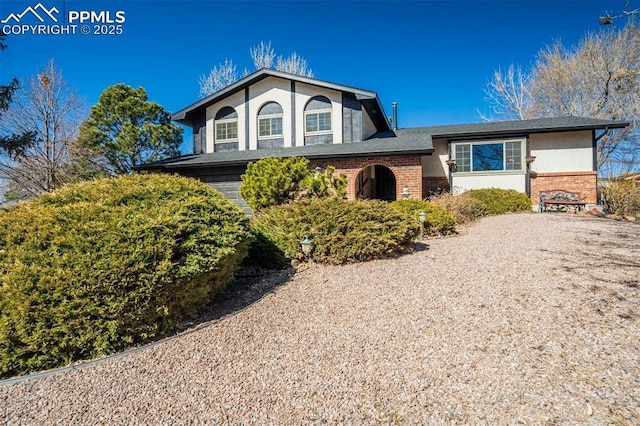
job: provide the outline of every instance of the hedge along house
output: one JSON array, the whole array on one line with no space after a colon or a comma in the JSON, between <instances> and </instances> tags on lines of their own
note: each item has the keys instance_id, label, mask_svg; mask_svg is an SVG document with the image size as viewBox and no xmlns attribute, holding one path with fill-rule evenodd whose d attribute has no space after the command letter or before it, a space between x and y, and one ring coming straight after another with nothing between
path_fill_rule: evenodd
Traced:
<instances>
[{"instance_id":1,"label":"hedge along house","mask_svg":"<svg viewBox=\"0 0 640 426\"><path fill-rule=\"evenodd\" d=\"M331 165L347 176L347 199L372 198L387 200L424 198L437 189L459 188L463 190L492 187L512 189L529 194L534 205L540 190L562 189L582 193L588 203L595 203L597 177L596 154L597 134L612 128L623 128L630 123L577 117L565 117L528 120L398 129L395 105L392 129L376 92L267 69L262 69L215 93L173 114L172 119L193 128L193 154L142 165L138 169L192 176L208 183L246 208L246 203L238 196L241 177L248 163L267 157L307 157L314 168Z\"/></svg>"}]
</instances>

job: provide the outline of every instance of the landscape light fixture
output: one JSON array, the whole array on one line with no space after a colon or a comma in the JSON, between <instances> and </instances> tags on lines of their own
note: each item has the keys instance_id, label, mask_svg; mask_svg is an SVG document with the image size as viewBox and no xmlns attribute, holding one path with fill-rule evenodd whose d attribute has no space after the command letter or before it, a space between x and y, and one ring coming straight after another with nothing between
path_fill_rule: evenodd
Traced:
<instances>
[{"instance_id":1,"label":"landscape light fixture","mask_svg":"<svg viewBox=\"0 0 640 426\"><path fill-rule=\"evenodd\" d=\"M403 185L402 188L401 195L403 200L408 200L411 193L409 190L407 185Z\"/></svg>"},{"instance_id":2,"label":"landscape light fixture","mask_svg":"<svg viewBox=\"0 0 640 426\"><path fill-rule=\"evenodd\" d=\"M426 213L425 211L421 211L418 216L419 216L419 220L421 224L420 231L420 238L422 241L424 234L424 224L426 220Z\"/></svg>"},{"instance_id":3,"label":"landscape light fixture","mask_svg":"<svg viewBox=\"0 0 640 426\"><path fill-rule=\"evenodd\" d=\"M312 241L305 235L303 239L300 242L301 247L304 255L308 259L311 252L312 246Z\"/></svg>"}]
</instances>

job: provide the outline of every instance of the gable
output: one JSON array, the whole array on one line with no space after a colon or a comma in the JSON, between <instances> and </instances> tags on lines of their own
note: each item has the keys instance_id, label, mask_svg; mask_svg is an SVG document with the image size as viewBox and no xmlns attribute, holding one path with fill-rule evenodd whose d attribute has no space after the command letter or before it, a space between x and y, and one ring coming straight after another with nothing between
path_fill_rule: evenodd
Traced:
<instances>
[{"instance_id":1,"label":"gable","mask_svg":"<svg viewBox=\"0 0 640 426\"><path fill-rule=\"evenodd\" d=\"M376 93L371 91L350 86L342 85L316 79L269 69L261 69L226 87L172 114L171 119L192 127L201 115L203 110L222 99L242 91L247 87L251 86L260 81L272 77L279 78L290 82L293 84L301 84L318 88L322 88L344 93L351 93L362 103L369 113L379 131L389 130L389 128L384 111Z\"/></svg>"}]
</instances>

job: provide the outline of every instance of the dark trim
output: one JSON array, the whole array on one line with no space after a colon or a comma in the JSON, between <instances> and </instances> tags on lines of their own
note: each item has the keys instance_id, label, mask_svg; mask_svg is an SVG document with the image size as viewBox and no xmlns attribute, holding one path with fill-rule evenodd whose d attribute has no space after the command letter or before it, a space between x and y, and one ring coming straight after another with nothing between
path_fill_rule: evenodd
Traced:
<instances>
[{"instance_id":1,"label":"dark trim","mask_svg":"<svg viewBox=\"0 0 640 426\"><path fill-rule=\"evenodd\" d=\"M455 165L451 167L448 167L448 179L449 187L452 191L453 189L453 176ZM452 145L451 141L447 141L448 159L452 159Z\"/></svg>"},{"instance_id":2,"label":"dark trim","mask_svg":"<svg viewBox=\"0 0 640 426\"><path fill-rule=\"evenodd\" d=\"M291 87L290 85L291 96L291 146L294 147L296 146L296 104L295 100L296 90L296 85L294 80L291 80Z\"/></svg>"},{"instance_id":3,"label":"dark trim","mask_svg":"<svg viewBox=\"0 0 640 426\"><path fill-rule=\"evenodd\" d=\"M197 118L194 122L192 128L192 137L193 153L196 154L205 153L207 148L206 144L207 140L206 135L206 118L204 112L198 114ZM215 120L214 122L214 133L215 131Z\"/></svg>"},{"instance_id":4,"label":"dark trim","mask_svg":"<svg viewBox=\"0 0 640 426\"><path fill-rule=\"evenodd\" d=\"M597 162L597 146L596 129L592 130L592 148L593 160L592 167L593 171L598 171Z\"/></svg>"},{"instance_id":5,"label":"dark trim","mask_svg":"<svg viewBox=\"0 0 640 426\"><path fill-rule=\"evenodd\" d=\"M333 132L328 134L314 135L308 135L304 136L304 145L307 146L320 145L329 144L333 144Z\"/></svg>"},{"instance_id":6,"label":"dark trim","mask_svg":"<svg viewBox=\"0 0 640 426\"><path fill-rule=\"evenodd\" d=\"M280 137L275 138L275 137L271 139L262 139L258 138L257 143L257 149L260 150L280 148L284 148L284 138Z\"/></svg>"},{"instance_id":7,"label":"dark trim","mask_svg":"<svg viewBox=\"0 0 640 426\"><path fill-rule=\"evenodd\" d=\"M525 192L531 199L530 170L531 164L527 164L526 157L530 155L530 138L526 136L525 143L525 147L523 155L525 171Z\"/></svg>"},{"instance_id":8,"label":"dark trim","mask_svg":"<svg viewBox=\"0 0 640 426\"><path fill-rule=\"evenodd\" d=\"M223 152L234 151L238 151L239 142L227 142L225 143L216 143L214 147L214 152Z\"/></svg>"},{"instance_id":9,"label":"dark trim","mask_svg":"<svg viewBox=\"0 0 640 426\"><path fill-rule=\"evenodd\" d=\"M244 103L245 113L245 150L250 150L250 122L249 103L250 99L249 89L248 85L245 89L245 99Z\"/></svg>"},{"instance_id":10,"label":"dark trim","mask_svg":"<svg viewBox=\"0 0 640 426\"><path fill-rule=\"evenodd\" d=\"M342 106L342 114L343 128L342 135L343 135L342 139L342 143L348 143L353 142L353 127L351 123L352 122L351 111L346 105L347 101L346 100L346 93L342 92L342 100L341 98Z\"/></svg>"}]
</instances>

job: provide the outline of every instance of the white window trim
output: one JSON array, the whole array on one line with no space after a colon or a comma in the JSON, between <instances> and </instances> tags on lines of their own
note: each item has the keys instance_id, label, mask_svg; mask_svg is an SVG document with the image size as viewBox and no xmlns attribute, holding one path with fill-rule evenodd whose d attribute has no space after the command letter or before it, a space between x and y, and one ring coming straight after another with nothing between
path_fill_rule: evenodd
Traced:
<instances>
[{"instance_id":1,"label":"white window trim","mask_svg":"<svg viewBox=\"0 0 640 426\"><path fill-rule=\"evenodd\" d=\"M239 141L239 137L234 138L222 139L218 139L217 134L217 130L218 124L225 124L234 122L238 123L238 119L236 118L233 118L229 119L224 119L214 120L214 142L217 143L230 143L237 142ZM236 127L239 135L239 127L236 123Z\"/></svg>"},{"instance_id":2,"label":"white window trim","mask_svg":"<svg viewBox=\"0 0 640 426\"><path fill-rule=\"evenodd\" d=\"M258 138L259 140L274 139L278 139L284 137L284 124L283 113L278 113L274 114L266 114L258 116L258 127L257 125ZM260 133L260 120L267 119L271 119L273 118L282 118L282 133L278 134L273 134L261 136Z\"/></svg>"},{"instance_id":3,"label":"white window trim","mask_svg":"<svg viewBox=\"0 0 640 426\"><path fill-rule=\"evenodd\" d=\"M503 174L524 174L526 171L525 153L526 147L526 138L517 138L515 139L503 139L489 140L467 141L459 141L451 143L451 151L452 159L456 160L456 147L460 145L486 145L502 143L504 148L506 143L515 142L519 142L521 147L520 154L520 158L521 168L518 170L506 170L506 149L503 149L503 170L495 170L473 171L473 147L470 151L470 171L461 171L455 170L454 173L458 175L480 175Z\"/></svg>"},{"instance_id":4,"label":"white window trim","mask_svg":"<svg viewBox=\"0 0 640 426\"><path fill-rule=\"evenodd\" d=\"M333 109L328 108L326 109L310 110L304 112L304 136L321 135L327 135L333 133ZM329 113L331 120L331 130L326 130L309 132L306 125L307 121L307 115L317 115L322 113Z\"/></svg>"}]
</instances>

